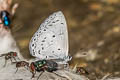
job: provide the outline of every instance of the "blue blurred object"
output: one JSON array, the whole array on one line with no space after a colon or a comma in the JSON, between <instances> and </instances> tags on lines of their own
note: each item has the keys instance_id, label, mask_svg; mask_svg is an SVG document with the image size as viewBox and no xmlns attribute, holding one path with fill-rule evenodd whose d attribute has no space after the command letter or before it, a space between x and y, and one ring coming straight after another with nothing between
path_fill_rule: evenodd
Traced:
<instances>
[{"instance_id":1,"label":"blue blurred object","mask_svg":"<svg viewBox=\"0 0 120 80\"><path fill-rule=\"evenodd\" d=\"M2 20L4 24L4 26L5 26L9 27L11 22L10 23L9 13L6 11L1 11L0 15Z\"/></svg>"}]
</instances>

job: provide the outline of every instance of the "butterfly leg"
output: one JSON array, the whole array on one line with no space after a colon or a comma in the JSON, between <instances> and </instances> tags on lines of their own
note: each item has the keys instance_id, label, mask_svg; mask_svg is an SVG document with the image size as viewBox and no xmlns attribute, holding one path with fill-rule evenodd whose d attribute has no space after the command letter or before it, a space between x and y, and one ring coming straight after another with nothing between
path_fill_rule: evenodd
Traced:
<instances>
[{"instance_id":1,"label":"butterfly leg","mask_svg":"<svg viewBox=\"0 0 120 80\"><path fill-rule=\"evenodd\" d=\"M45 71L42 71L39 75L37 79L38 80L43 73Z\"/></svg>"}]
</instances>

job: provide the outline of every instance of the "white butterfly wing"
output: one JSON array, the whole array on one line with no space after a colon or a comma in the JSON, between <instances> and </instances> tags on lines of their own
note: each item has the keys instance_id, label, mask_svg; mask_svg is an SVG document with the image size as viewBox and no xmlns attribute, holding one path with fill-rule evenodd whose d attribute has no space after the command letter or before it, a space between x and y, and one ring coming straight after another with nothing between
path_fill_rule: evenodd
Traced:
<instances>
[{"instance_id":1,"label":"white butterfly wing","mask_svg":"<svg viewBox=\"0 0 120 80\"><path fill-rule=\"evenodd\" d=\"M62 12L61 11L57 11L59 12L56 12L49 16L40 26L40 27L34 35L31 40L29 45L30 53L31 55L36 57L40 59L66 59L68 56L68 34L66 21L64 16Z\"/></svg>"}]
</instances>

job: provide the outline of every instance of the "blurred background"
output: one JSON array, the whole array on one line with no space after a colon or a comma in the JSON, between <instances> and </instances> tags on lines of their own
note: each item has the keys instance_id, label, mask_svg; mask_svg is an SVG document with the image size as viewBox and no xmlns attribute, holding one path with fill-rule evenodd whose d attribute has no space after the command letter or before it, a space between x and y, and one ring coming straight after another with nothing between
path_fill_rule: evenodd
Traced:
<instances>
[{"instance_id":1,"label":"blurred background","mask_svg":"<svg viewBox=\"0 0 120 80\"><path fill-rule=\"evenodd\" d=\"M112 76L119 76L120 78L120 0L14 0L14 4L16 2L20 3L18 8L12 24L12 31L15 38L25 58L29 59L30 57L29 50L28 45L29 47L29 42L32 36L36 31L39 27L42 22L51 14L54 12L58 11L62 11L65 15L68 27L69 37L69 47L70 45L69 52L70 54L73 58L71 62L70 61L70 66L73 67L77 64L77 66L80 66L85 68L90 74L89 76L91 80L97 78L95 77L100 78L107 74L108 73L112 74ZM88 56L81 58L80 56L84 51L86 52Z\"/></svg>"}]
</instances>

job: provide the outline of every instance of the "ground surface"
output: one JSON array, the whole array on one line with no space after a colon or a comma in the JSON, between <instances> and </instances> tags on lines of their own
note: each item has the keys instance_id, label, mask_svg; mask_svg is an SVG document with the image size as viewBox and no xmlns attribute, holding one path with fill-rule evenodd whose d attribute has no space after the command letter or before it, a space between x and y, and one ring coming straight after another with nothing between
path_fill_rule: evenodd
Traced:
<instances>
[{"instance_id":1,"label":"ground surface","mask_svg":"<svg viewBox=\"0 0 120 80\"><path fill-rule=\"evenodd\" d=\"M46 71L43 73L42 74L39 78L39 79L38 78L38 77L41 72L38 72L36 73L34 78L32 78L32 74L29 70L28 68L28 70L25 68L24 67L18 68L18 71L15 70L17 70L16 65L15 63L12 63L12 65L10 60L8 60L6 66L4 66L5 61L4 57L1 57L0 60L0 80L84 80L89 80L89 79L82 75L76 74L76 73L72 71L72 72L69 70L58 70L53 73L57 73L55 74L51 73ZM59 75L61 76L58 76Z\"/></svg>"},{"instance_id":2,"label":"ground surface","mask_svg":"<svg viewBox=\"0 0 120 80\"><path fill-rule=\"evenodd\" d=\"M68 26L69 32L70 49L69 50L70 54L73 56L73 60L69 63L73 66L78 63L78 66L82 66L86 68L90 74L89 76L91 79L100 78L107 74L108 73L112 74L112 76L116 76L120 77L120 0L16 0L13 2L19 2L20 4L15 17L14 18L13 23L14 27L12 29L14 36L18 43L21 49L21 52L25 53L24 54L25 58L29 58L30 57L29 53L28 46L29 41L32 36L44 19L48 17L53 12L61 10L64 14L66 18ZM90 53L88 57L84 58L78 58L75 56L80 54L80 49L86 50Z\"/></svg>"}]
</instances>

